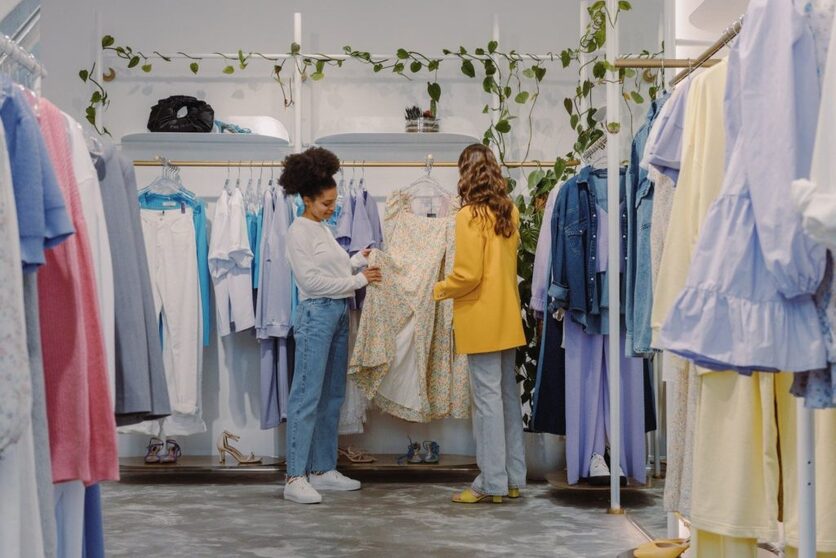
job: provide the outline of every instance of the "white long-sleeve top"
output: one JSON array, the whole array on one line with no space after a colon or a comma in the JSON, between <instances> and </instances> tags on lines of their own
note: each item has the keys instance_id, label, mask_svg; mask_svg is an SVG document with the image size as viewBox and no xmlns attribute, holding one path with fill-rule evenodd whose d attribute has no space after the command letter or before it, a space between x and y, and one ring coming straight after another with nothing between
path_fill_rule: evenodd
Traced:
<instances>
[{"instance_id":1,"label":"white long-sleeve top","mask_svg":"<svg viewBox=\"0 0 836 558\"><path fill-rule=\"evenodd\" d=\"M326 225L304 217L298 217L287 230L286 255L296 279L300 301L315 298L343 299L352 296L356 290L365 286L369 283L363 274L352 274L367 264L366 260L360 252L350 259L344 248L339 245Z\"/></svg>"}]
</instances>

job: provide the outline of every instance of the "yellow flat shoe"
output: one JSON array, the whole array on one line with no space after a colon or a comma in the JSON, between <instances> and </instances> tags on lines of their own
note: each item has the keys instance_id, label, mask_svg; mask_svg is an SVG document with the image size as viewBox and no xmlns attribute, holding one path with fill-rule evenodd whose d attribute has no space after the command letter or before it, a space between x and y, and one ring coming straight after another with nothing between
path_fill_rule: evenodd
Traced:
<instances>
[{"instance_id":1,"label":"yellow flat shoe","mask_svg":"<svg viewBox=\"0 0 836 558\"><path fill-rule=\"evenodd\" d=\"M688 541L681 539L670 539L668 540L658 540L649 542L638 546L632 555L636 558L676 558L682 555L689 547Z\"/></svg>"},{"instance_id":2,"label":"yellow flat shoe","mask_svg":"<svg viewBox=\"0 0 836 558\"><path fill-rule=\"evenodd\" d=\"M508 498L513 499L515 499L520 498L521 494L520 493L520 489L518 488L509 488L508 491Z\"/></svg>"},{"instance_id":3,"label":"yellow flat shoe","mask_svg":"<svg viewBox=\"0 0 836 558\"><path fill-rule=\"evenodd\" d=\"M502 504L502 496L481 495L475 492L470 488L469 488L452 497L452 501L455 503L470 504L474 504L482 502L488 502L496 504Z\"/></svg>"}]
</instances>

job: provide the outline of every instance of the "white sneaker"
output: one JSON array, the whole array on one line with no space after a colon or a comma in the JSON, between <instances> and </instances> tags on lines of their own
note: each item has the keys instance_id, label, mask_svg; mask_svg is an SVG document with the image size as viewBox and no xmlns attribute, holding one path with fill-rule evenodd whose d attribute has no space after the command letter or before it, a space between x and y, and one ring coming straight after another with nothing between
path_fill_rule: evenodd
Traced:
<instances>
[{"instance_id":1,"label":"white sneaker","mask_svg":"<svg viewBox=\"0 0 836 558\"><path fill-rule=\"evenodd\" d=\"M317 504L322 502L322 496L311 485L305 477L299 477L292 481L285 484L283 498L287 500L302 504Z\"/></svg>"},{"instance_id":2,"label":"white sneaker","mask_svg":"<svg viewBox=\"0 0 836 558\"><path fill-rule=\"evenodd\" d=\"M593 485L605 485L610 483L611 473L603 455L593 452L591 460L589 476L589 483Z\"/></svg>"},{"instance_id":3,"label":"white sneaker","mask_svg":"<svg viewBox=\"0 0 836 558\"><path fill-rule=\"evenodd\" d=\"M336 470L332 470L321 474L310 474L310 483L316 490L351 491L360 490L361 484L359 481L348 478Z\"/></svg>"}]
</instances>

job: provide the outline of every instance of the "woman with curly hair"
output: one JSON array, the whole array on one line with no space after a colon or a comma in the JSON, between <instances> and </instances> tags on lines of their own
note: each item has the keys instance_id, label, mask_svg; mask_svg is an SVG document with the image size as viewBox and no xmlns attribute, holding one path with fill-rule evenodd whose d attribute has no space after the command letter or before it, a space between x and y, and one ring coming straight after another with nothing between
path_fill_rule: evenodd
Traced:
<instances>
[{"instance_id":1,"label":"woman with curly hair","mask_svg":"<svg viewBox=\"0 0 836 558\"><path fill-rule=\"evenodd\" d=\"M526 343L522 322L517 272L517 252L519 245L519 212L509 196L506 183L493 153L485 145L475 144L463 150L458 162L459 173L458 192L462 206L456 217L456 250L453 271L434 287L435 300L454 299L454 330L457 353L468 355L473 406L473 417L477 464L481 473L469 488L453 497L455 503L501 502L503 496L518 497L526 479L521 402L515 376L515 349Z\"/></svg>"},{"instance_id":2,"label":"woman with curly hair","mask_svg":"<svg viewBox=\"0 0 836 558\"><path fill-rule=\"evenodd\" d=\"M382 279L379 269L369 267L359 273L354 272L366 266L367 250L350 257L337 242L325 223L336 210L337 190L334 175L339 169L339 160L333 153L321 148L311 148L302 153L288 156L284 162L279 184L283 186L286 195L300 195L305 205L304 213L289 228L286 241L286 255L297 282L300 302L294 318L295 360L294 374L288 402L287 425L287 477L283 498L302 504L321 503L320 490L350 491L360 489L360 482L346 477L336 470L340 410L345 396L348 361L348 299L358 289Z\"/></svg>"}]
</instances>

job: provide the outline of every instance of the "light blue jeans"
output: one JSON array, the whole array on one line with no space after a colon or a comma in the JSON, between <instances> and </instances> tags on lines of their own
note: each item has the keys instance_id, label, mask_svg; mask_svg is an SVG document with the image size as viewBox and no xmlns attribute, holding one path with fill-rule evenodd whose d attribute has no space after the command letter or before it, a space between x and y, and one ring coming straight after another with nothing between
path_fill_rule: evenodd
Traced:
<instances>
[{"instance_id":1,"label":"light blue jeans","mask_svg":"<svg viewBox=\"0 0 836 558\"><path fill-rule=\"evenodd\" d=\"M345 397L348 361L348 326L347 299L318 298L301 301L294 320L295 366L288 403L287 428L287 477L303 476L311 472L325 472L335 469L337 461L338 427L341 407Z\"/></svg>"},{"instance_id":2,"label":"light blue jeans","mask_svg":"<svg viewBox=\"0 0 836 558\"><path fill-rule=\"evenodd\" d=\"M480 474L473 483L472 488L479 493L499 496L508 495L508 487L523 488L526 482L526 470L521 399L515 376L515 348L503 351L468 355L473 403L473 426L476 443L476 456Z\"/></svg>"}]
</instances>

